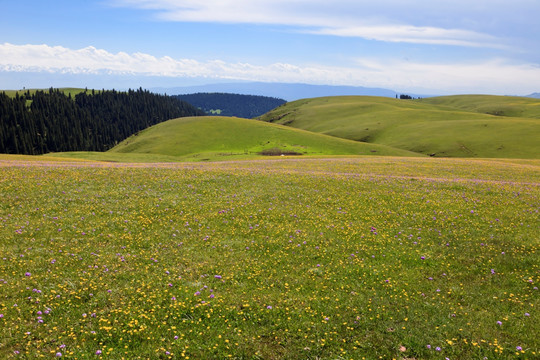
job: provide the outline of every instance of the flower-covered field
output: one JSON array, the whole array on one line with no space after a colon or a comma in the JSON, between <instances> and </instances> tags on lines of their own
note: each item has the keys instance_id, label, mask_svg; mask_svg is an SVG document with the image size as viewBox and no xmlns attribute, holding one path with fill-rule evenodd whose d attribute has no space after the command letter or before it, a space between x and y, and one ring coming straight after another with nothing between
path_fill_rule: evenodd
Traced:
<instances>
[{"instance_id":1,"label":"flower-covered field","mask_svg":"<svg viewBox=\"0 0 540 360\"><path fill-rule=\"evenodd\" d=\"M0 168L0 358L27 359L60 357L70 359L364 359L539 359L540 290L540 161L414 159L366 157L349 159L283 160L196 164L126 164L1 161Z\"/></svg>"}]
</instances>

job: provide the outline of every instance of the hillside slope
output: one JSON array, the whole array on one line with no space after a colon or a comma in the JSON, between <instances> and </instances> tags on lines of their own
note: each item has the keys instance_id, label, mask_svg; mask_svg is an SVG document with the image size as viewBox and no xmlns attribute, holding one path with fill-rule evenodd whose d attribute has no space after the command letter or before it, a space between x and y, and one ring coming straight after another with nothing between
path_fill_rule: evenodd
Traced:
<instances>
[{"instance_id":1,"label":"hillside slope","mask_svg":"<svg viewBox=\"0 0 540 360\"><path fill-rule=\"evenodd\" d=\"M540 119L535 117L538 100L523 98L523 104L527 104L526 109L520 112L523 117L496 116L483 113L495 109L497 105L505 104L507 113L515 114L521 105L517 99L503 97L459 98L455 97L414 100L401 100L379 97L346 96L348 97L329 97L300 100L286 104L260 117L261 120L357 141L386 145L433 156L460 157L535 158L540 158ZM504 103L508 98L514 102Z\"/></svg>"},{"instance_id":2,"label":"hillside slope","mask_svg":"<svg viewBox=\"0 0 540 360\"><path fill-rule=\"evenodd\" d=\"M523 97L502 96L482 95L456 95L454 96L449 96L428 98L419 100L420 103L450 107L463 110L499 116L536 118L540 120L540 103L539 99Z\"/></svg>"},{"instance_id":3,"label":"hillside slope","mask_svg":"<svg viewBox=\"0 0 540 360\"><path fill-rule=\"evenodd\" d=\"M112 149L107 153L144 154L152 154L179 157L183 160L212 160L229 158L233 157L242 158L258 156L263 153L270 155L288 154L309 155L365 155L369 154L380 155L417 156L417 154L376 144L366 144L305 131L248 119L224 117L208 117L192 117L175 119L151 127L127 139Z\"/></svg>"}]
</instances>

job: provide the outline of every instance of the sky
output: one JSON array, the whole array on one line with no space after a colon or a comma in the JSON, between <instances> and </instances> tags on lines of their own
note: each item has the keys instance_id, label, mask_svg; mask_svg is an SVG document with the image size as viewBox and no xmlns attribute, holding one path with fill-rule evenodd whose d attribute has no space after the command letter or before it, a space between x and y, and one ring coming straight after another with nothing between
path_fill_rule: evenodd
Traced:
<instances>
[{"instance_id":1,"label":"sky","mask_svg":"<svg viewBox=\"0 0 540 360\"><path fill-rule=\"evenodd\" d=\"M0 0L0 89L11 89L59 86L108 88L184 86L222 82L251 81L363 86L387 88L395 91L428 94L455 94L476 93L506 95L526 95L540 90L540 0L370 0L50 0Z\"/></svg>"}]
</instances>

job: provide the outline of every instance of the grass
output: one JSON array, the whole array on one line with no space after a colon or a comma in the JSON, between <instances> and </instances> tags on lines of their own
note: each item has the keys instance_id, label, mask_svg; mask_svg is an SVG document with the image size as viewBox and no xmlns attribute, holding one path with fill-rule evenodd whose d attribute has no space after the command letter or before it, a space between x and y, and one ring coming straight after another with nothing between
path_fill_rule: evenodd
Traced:
<instances>
[{"instance_id":1,"label":"grass","mask_svg":"<svg viewBox=\"0 0 540 360\"><path fill-rule=\"evenodd\" d=\"M540 158L540 149L537 135L534 129L540 129L540 122L536 120L517 118L511 121L503 119L445 121L420 122L403 125L382 132L377 138L377 142L398 148L424 153L434 154L438 156L503 158ZM530 135L524 135L527 129ZM407 136L401 136L404 132Z\"/></svg>"},{"instance_id":2,"label":"grass","mask_svg":"<svg viewBox=\"0 0 540 360\"><path fill-rule=\"evenodd\" d=\"M489 96L455 96L416 100L402 100L373 97L349 96L347 97L331 97L301 100L289 103L274 110L260 118L264 121L276 123L310 131L363 142L386 145L433 156L455 157L539 158L540 154L540 144L537 140L540 133L540 100L535 99Z\"/></svg>"},{"instance_id":3,"label":"grass","mask_svg":"<svg viewBox=\"0 0 540 360\"><path fill-rule=\"evenodd\" d=\"M18 161L22 162L26 161L29 162L40 161L57 162L80 161L84 161L84 159L71 158L66 156L67 157L54 156L57 154L50 154L37 156L31 155L7 154L0 154L0 161Z\"/></svg>"},{"instance_id":4,"label":"grass","mask_svg":"<svg viewBox=\"0 0 540 360\"><path fill-rule=\"evenodd\" d=\"M205 163L164 164L66 163L3 157L0 180L0 237L0 358L44 358L178 359L392 359L531 359L539 357L540 343L537 335L540 270L538 261L540 160L473 160L366 156L353 158L269 160Z\"/></svg>"},{"instance_id":5,"label":"grass","mask_svg":"<svg viewBox=\"0 0 540 360\"><path fill-rule=\"evenodd\" d=\"M182 160L181 157L147 153L137 153L103 152L62 152L60 153L52 153L45 155L48 157L61 159L97 161L100 162L133 163L154 163L177 162Z\"/></svg>"},{"instance_id":6,"label":"grass","mask_svg":"<svg viewBox=\"0 0 540 360\"><path fill-rule=\"evenodd\" d=\"M136 154L158 155L185 161L240 159L259 157L268 152L297 153L303 155L363 155L367 154L415 156L414 153L379 145L363 144L352 141L290 128L283 126L252 120L230 117L219 117L211 116L207 117L179 118L162 123L145 130L127 139L111 150L106 154L127 154L132 157Z\"/></svg>"},{"instance_id":7,"label":"grass","mask_svg":"<svg viewBox=\"0 0 540 360\"><path fill-rule=\"evenodd\" d=\"M444 106L493 115L500 116L533 118L540 119L540 103L539 99L521 97L503 96L479 95L458 95L452 96L437 97L422 99L418 102L429 104Z\"/></svg>"}]
</instances>

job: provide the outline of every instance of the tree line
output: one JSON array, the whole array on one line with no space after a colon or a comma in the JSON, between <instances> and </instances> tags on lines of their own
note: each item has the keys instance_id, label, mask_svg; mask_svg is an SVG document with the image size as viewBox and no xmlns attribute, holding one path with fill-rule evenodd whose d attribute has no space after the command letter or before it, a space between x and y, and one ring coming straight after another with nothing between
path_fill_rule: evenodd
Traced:
<instances>
[{"instance_id":1,"label":"tree line","mask_svg":"<svg viewBox=\"0 0 540 360\"><path fill-rule=\"evenodd\" d=\"M405 94L401 94L400 96L399 94L399 99L412 100L416 98L412 97L412 96ZM396 98L397 100L398 96L396 93ZM420 99L422 98L418 97L415 99Z\"/></svg>"},{"instance_id":2,"label":"tree line","mask_svg":"<svg viewBox=\"0 0 540 360\"><path fill-rule=\"evenodd\" d=\"M233 116L250 119L262 115L275 108L287 102L282 99L272 97L253 95L245 95L226 93L194 93L196 94L176 95L178 99L183 100L199 108L209 114L224 116Z\"/></svg>"},{"instance_id":3,"label":"tree line","mask_svg":"<svg viewBox=\"0 0 540 360\"><path fill-rule=\"evenodd\" d=\"M37 155L52 152L75 151L106 151L133 134L148 127L173 118L204 115L204 112L177 98L163 95L154 94L142 89L121 92L113 90L85 91L73 96L64 94L61 90L52 88L47 91L26 92L10 97L4 92L0 93L0 153Z\"/></svg>"}]
</instances>

